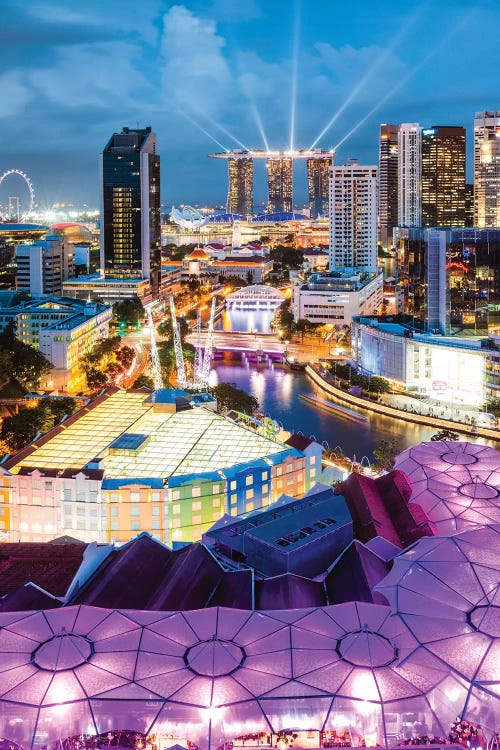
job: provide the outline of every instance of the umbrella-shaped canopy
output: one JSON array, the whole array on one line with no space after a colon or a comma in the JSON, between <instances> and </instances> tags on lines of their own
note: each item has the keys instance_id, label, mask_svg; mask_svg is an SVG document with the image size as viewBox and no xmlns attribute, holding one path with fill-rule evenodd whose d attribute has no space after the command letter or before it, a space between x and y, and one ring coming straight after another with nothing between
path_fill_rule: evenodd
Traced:
<instances>
[{"instance_id":1,"label":"umbrella-shaped canopy","mask_svg":"<svg viewBox=\"0 0 500 750\"><path fill-rule=\"evenodd\" d=\"M412 486L411 502L415 502L425 510L436 525L440 534L449 534L469 528L500 522L500 453L492 448L474 443L447 441L437 441L420 444L407 449L397 457L395 467L405 473L410 479Z\"/></svg>"},{"instance_id":2,"label":"umbrella-shaped canopy","mask_svg":"<svg viewBox=\"0 0 500 750\"><path fill-rule=\"evenodd\" d=\"M404 657L412 661L417 654L428 653L439 660L462 679L464 683L473 685L468 706L469 711L482 711L481 723L493 729L495 725L491 712L500 710L500 592L499 588L500 552L500 525L464 531L449 537L424 538L395 559L392 570L377 587L389 601L394 612L407 628L396 638ZM479 695L481 706L476 704Z\"/></svg>"},{"instance_id":3,"label":"umbrella-shaped canopy","mask_svg":"<svg viewBox=\"0 0 500 750\"><path fill-rule=\"evenodd\" d=\"M201 748L219 747L223 742L248 733L302 729L320 731L348 732L354 744L389 746L395 737L418 733L444 735L467 697L467 682L451 676L439 658L427 653L402 663L396 644L400 640L419 646L400 619L392 618L389 606L353 603L322 608L261 612L217 608L177 613L108 610L82 606L32 613L0 613L0 736L27 748L45 746L52 748L69 737L128 731L191 739ZM405 717L414 716L411 727Z\"/></svg>"}]
</instances>

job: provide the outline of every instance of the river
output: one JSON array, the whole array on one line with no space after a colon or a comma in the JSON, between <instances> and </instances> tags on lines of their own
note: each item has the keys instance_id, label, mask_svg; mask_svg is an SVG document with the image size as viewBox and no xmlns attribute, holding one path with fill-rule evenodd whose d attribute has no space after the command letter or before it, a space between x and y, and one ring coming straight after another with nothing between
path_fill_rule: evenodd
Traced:
<instances>
[{"instance_id":1,"label":"river","mask_svg":"<svg viewBox=\"0 0 500 750\"><path fill-rule=\"evenodd\" d=\"M368 423L355 423L321 411L309 405L300 399L300 393L319 392L311 380L302 372L292 372L285 366L275 366L271 367L239 365L227 358L216 363L216 367L211 376L211 384L218 382L231 382L257 398L262 411L277 420L288 430L301 432L307 436L312 436L320 442L326 441L331 448L340 446L346 455L360 459L365 455L371 460L373 450L383 438L397 438L402 450L411 445L429 439L436 430L365 412L369 417Z\"/></svg>"}]
</instances>

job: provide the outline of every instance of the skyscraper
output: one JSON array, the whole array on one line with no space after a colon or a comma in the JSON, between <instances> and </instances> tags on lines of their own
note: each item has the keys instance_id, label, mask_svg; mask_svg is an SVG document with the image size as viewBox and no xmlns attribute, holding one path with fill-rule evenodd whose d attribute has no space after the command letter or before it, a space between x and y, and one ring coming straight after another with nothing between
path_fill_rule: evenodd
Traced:
<instances>
[{"instance_id":1,"label":"skyscraper","mask_svg":"<svg viewBox=\"0 0 500 750\"><path fill-rule=\"evenodd\" d=\"M328 211L329 181L330 168L333 162L333 158L321 158L308 158L306 163L310 216L314 218L327 215Z\"/></svg>"},{"instance_id":2,"label":"skyscraper","mask_svg":"<svg viewBox=\"0 0 500 750\"><path fill-rule=\"evenodd\" d=\"M466 137L465 128L453 126L433 126L422 131L421 183L421 226L432 227L444 227L448 226L463 227L465 223L465 179Z\"/></svg>"},{"instance_id":3,"label":"skyscraper","mask_svg":"<svg viewBox=\"0 0 500 750\"><path fill-rule=\"evenodd\" d=\"M420 184L421 176L421 127L416 123L405 123L400 126L398 134L398 225L405 227L419 226L421 222L421 205L420 194L421 188Z\"/></svg>"},{"instance_id":4,"label":"skyscraper","mask_svg":"<svg viewBox=\"0 0 500 750\"><path fill-rule=\"evenodd\" d=\"M293 162L291 158L269 158L267 161L268 179L268 203L267 210L269 213L280 212L291 212L293 209Z\"/></svg>"},{"instance_id":5,"label":"skyscraper","mask_svg":"<svg viewBox=\"0 0 500 750\"><path fill-rule=\"evenodd\" d=\"M143 129L123 128L122 133L114 133L101 154L101 267L106 277L121 278L149 278L152 296L157 297L159 292L161 267L160 224L160 158L156 152L156 136L149 127Z\"/></svg>"},{"instance_id":6,"label":"skyscraper","mask_svg":"<svg viewBox=\"0 0 500 750\"><path fill-rule=\"evenodd\" d=\"M353 161L345 166L332 166L330 172L330 270L341 267L355 267L368 271L376 271L377 264L377 166L362 166Z\"/></svg>"},{"instance_id":7,"label":"skyscraper","mask_svg":"<svg viewBox=\"0 0 500 750\"><path fill-rule=\"evenodd\" d=\"M476 227L500 227L500 110L477 112L474 121L474 222Z\"/></svg>"},{"instance_id":8,"label":"skyscraper","mask_svg":"<svg viewBox=\"0 0 500 750\"><path fill-rule=\"evenodd\" d=\"M474 183L466 183L465 188L465 227L474 227Z\"/></svg>"},{"instance_id":9,"label":"skyscraper","mask_svg":"<svg viewBox=\"0 0 500 750\"><path fill-rule=\"evenodd\" d=\"M246 216L252 214L253 210L253 189L254 167L253 159L248 157L240 157L236 156L228 159L228 188L227 209L228 213L234 213Z\"/></svg>"},{"instance_id":10,"label":"skyscraper","mask_svg":"<svg viewBox=\"0 0 500 750\"><path fill-rule=\"evenodd\" d=\"M378 208L379 224L379 242L386 248L393 245L392 230L398 223L398 125L382 124L380 128L379 153L379 204Z\"/></svg>"}]
</instances>

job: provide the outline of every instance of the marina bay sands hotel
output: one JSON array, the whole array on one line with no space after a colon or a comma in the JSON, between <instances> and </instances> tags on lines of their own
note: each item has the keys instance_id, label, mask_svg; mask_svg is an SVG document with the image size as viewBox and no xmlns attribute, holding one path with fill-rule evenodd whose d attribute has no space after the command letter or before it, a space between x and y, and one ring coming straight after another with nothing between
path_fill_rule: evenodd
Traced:
<instances>
[{"instance_id":1,"label":"marina bay sands hotel","mask_svg":"<svg viewBox=\"0 0 500 750\"><path fill-rule=\"evenodd\" d=\"M254 174L254 160L259 159L266 160L268 177L268 194L267 213L293 212L293 160L306 160L309 205L311 218L328 214L329 171L336 153L319 149L310 150L275 151L253 150L235 150L210 154L210 158L226 159L228 163L228 189L227 212L247 216L253 214L254 196L253 192Z\"/></svg>"}]
</instances>

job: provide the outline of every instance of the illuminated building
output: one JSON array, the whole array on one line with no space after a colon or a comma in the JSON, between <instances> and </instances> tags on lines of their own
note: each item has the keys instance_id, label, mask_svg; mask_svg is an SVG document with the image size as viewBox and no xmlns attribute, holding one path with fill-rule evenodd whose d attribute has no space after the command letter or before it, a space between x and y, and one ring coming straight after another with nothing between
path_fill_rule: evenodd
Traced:
<instances>
[{"instance_id":1,"label":"illuminated building","mask_svg":"<svg viewBox=\"0 0 500 750\"><path fill-rule=\"evenodd\" d=\"M465 188L465 227L474 227L474 183L466 183Z\"/></svg>"},{"instance_id":2,"label":"illuminated building","mask_svg":"<svg viewBox=\"0 0 500 750\"><path fill-rule=\"evenodd\" d=\"M421 127L415 123L405 123L400 126L398 133L398 226L407 227L420 226L421 222Z\"/></svg>"},{"instance_id":3,"label":"illuminated building","mask_svg":"<svg viewBox=\"0 0 500 750\"><path fill-rule=\"evenodd\" d=\"M306 162L307 177L309 206L311 218L315 218L328 215L329 197L329 175L333 160L332 156L328 157L320 156L316 158L308 158Z\"/></svg>"},{"instance_id":4,"label":"illuminated building","mask_svg":"<svg viewBox=\"0 0 500 750\"><path fill-rule=\"evenodd\" d=\"M374 272L377 268L377 166L361 166L353 159L346 166L332 166L330 172L330 269L352 267L368 272Z\"/></svg>"},{"instance_id":5,"label":"illuminated building","mask_svg":"<svg viewBox=\"0 0 500 750\"><path fill-rule=\"evenodd\" d=\"M16 539L35 541L77 532L79 537L88 541L126 541L144 529L166 543L197 540L223 514L237 515L269 505L282 494L301 496L321 472L321 445L308 455L279 441L271 432L258 432L213 412L214 398L203 403L180 391L164 390L152 394L142 391L123 391L115 388L108 391L5 462L2 466L12 475L10 481L16 514L11 527ZM35 513L32 507L40 504Z\"/></svg>"},{"instance_id":6,"label":"illuminated building","mask_svg":"<svg viewBox=\"0 0 500 750\"><path fill-rule=\"evenodd\" d=\"M384 248L392 247L393 241L392 233L394 228L398 223L398 135L399 125L383 124L380 127L379 150L379 178L378 193L379 241Z\"/></svg>"},{"instance_id":7,"label":"illuminated building","mask_svg":"<svg viewBox=\"0 0 500 750\"><path fill-rule=\"evenodd\" d=\"M477 112L474 121L474 226L481 227L500 227L500 110Z\"/></svg>"},{"instance_id":8,"label":"illuminated building","mask_svg":"<svg viewBox=\"0 0 500 750\"><path fill-rule=\"evenodd\" d=\"M101 154L101 270L106 277L115 278L149 279L152 294L155 299L158 295L160 286L160 158L156 151L156 136L149 127L143 129L123 128L122 133L114 133Z\"/></svg>"},{"instance_id":9,"label":"illuminated building","mask_svg":"<svg viewBox=\"0 0 500 750\"><path fill-rule=\"evenodd\" d=\"M98 300L110 305L121 300L138 297L144 302L151 301L151 291L148 279L142 278L104 278L98 274L90 274L63 281L63 294L68 297L85 300L89 299Z\"/></svg>"},{"instance_id":10,"label":"illuminated building","mask_svg":"<svg viewBox=\"0 0 500 750\"><path fill-rule=\"evenodd\" d=\"M73 277L75 272L74 267L74 246L62 236L48 236L42 240L38 240L33 244L17 245L15 258L17 267L17 289L28 292L34 296L53 295L61 295L63 282Z\"/></svg>"},{"instance_id":11,"label":"illuminated building","mask_svg":"<svg viewBox=\"0 0 500 750\"><path fill-rule=\"evenodd\" d=\"M251 215L253 211L253 181L254 167L252 158L243 157L241 158L228 158L228 186L227 213L238 214L245 216Z\"/></svg>"},{"instance_id":12,"label":"illuminated building","mask_svg":"<svg viewBox=\"0 0 500 750\"><path fill-rule=\"evenodd\" d=\"M500 229L468 229L436 230L417 228L411 228L402 233L398 245L398 274L404 289L404 310L415 317L422 326L426 325L429 330L437 329L444 334L455 333L486 334L500 325Z\"/></svg>"},{"instance_id":13,"label":"illuminated building","mask_svg":"<svg viewBox=\"0 0 500 750\"><path fill-rule=\"evenodd\" d=\"M422 226L431 227L465 227L465 186L466 140L465 128L452 126L434 126L422 131L421 152L421 216Z\"/></svg>"},{"instance_id":14,"label":"illuminated building","mask_svg":"<svg viewBox=\"0 0 500 750\"><path fill-rule=\"evenodd\" d=\"M350 325L354 316L362 314L374 314L381 305L383 300L383 274L375 272L371 273L362 273L354 269L343 269L330 274L324 273L312 273L306 283L295 285L292 289L292 310L295 320L304 319L319 324Z\"/></svg>"},{"instance_id":15,"label":"illuminated building","mask_svg":"<svg viewBox=\"0 0 500 750\"><path fill-rule=\"evenodd\" d=\"M407 390L411 390L432 398L437 398L444 404L463 403L481 408L487 398L496 396L499 391L500 372L499 363L500 351L495 345L494 338L487 342L471 337L445 336L428 332L419 332L412 330L412 326L361 316L353 320L353 341L354 359L365 373L385 377Z\"/></svg>"},{"instance_id":16,"label":"illuminated building","mask_svg":"<svg viewBox=\"0 0 500 750\"><path fill-rule=\"evenodd\" d=\"M13 325L17 339L40 350L52 364L53 368L42 383L44 388L55 389L72 393L81 392L85 385L84 374L81 368L81 359L92 350L97 341L109 335L109 323L112 317L112 309L102 304L64 298L47 296L33 300L22 300L17 292L6 291L0 294L0 330L4 330L9 324Z\"/></svg>"},{"instance_id":17,"label":"illuminated building","mask_svg":"<svg viewBox=\"0 0 500 750\"><path fill-rule=\"evenodd\" d=\"M293 162L291 157L281 157L267 159L268 183L268 200L267 209L268 213L285 212L292 212L293 208Z\"/></svg>"}]
</instances>

